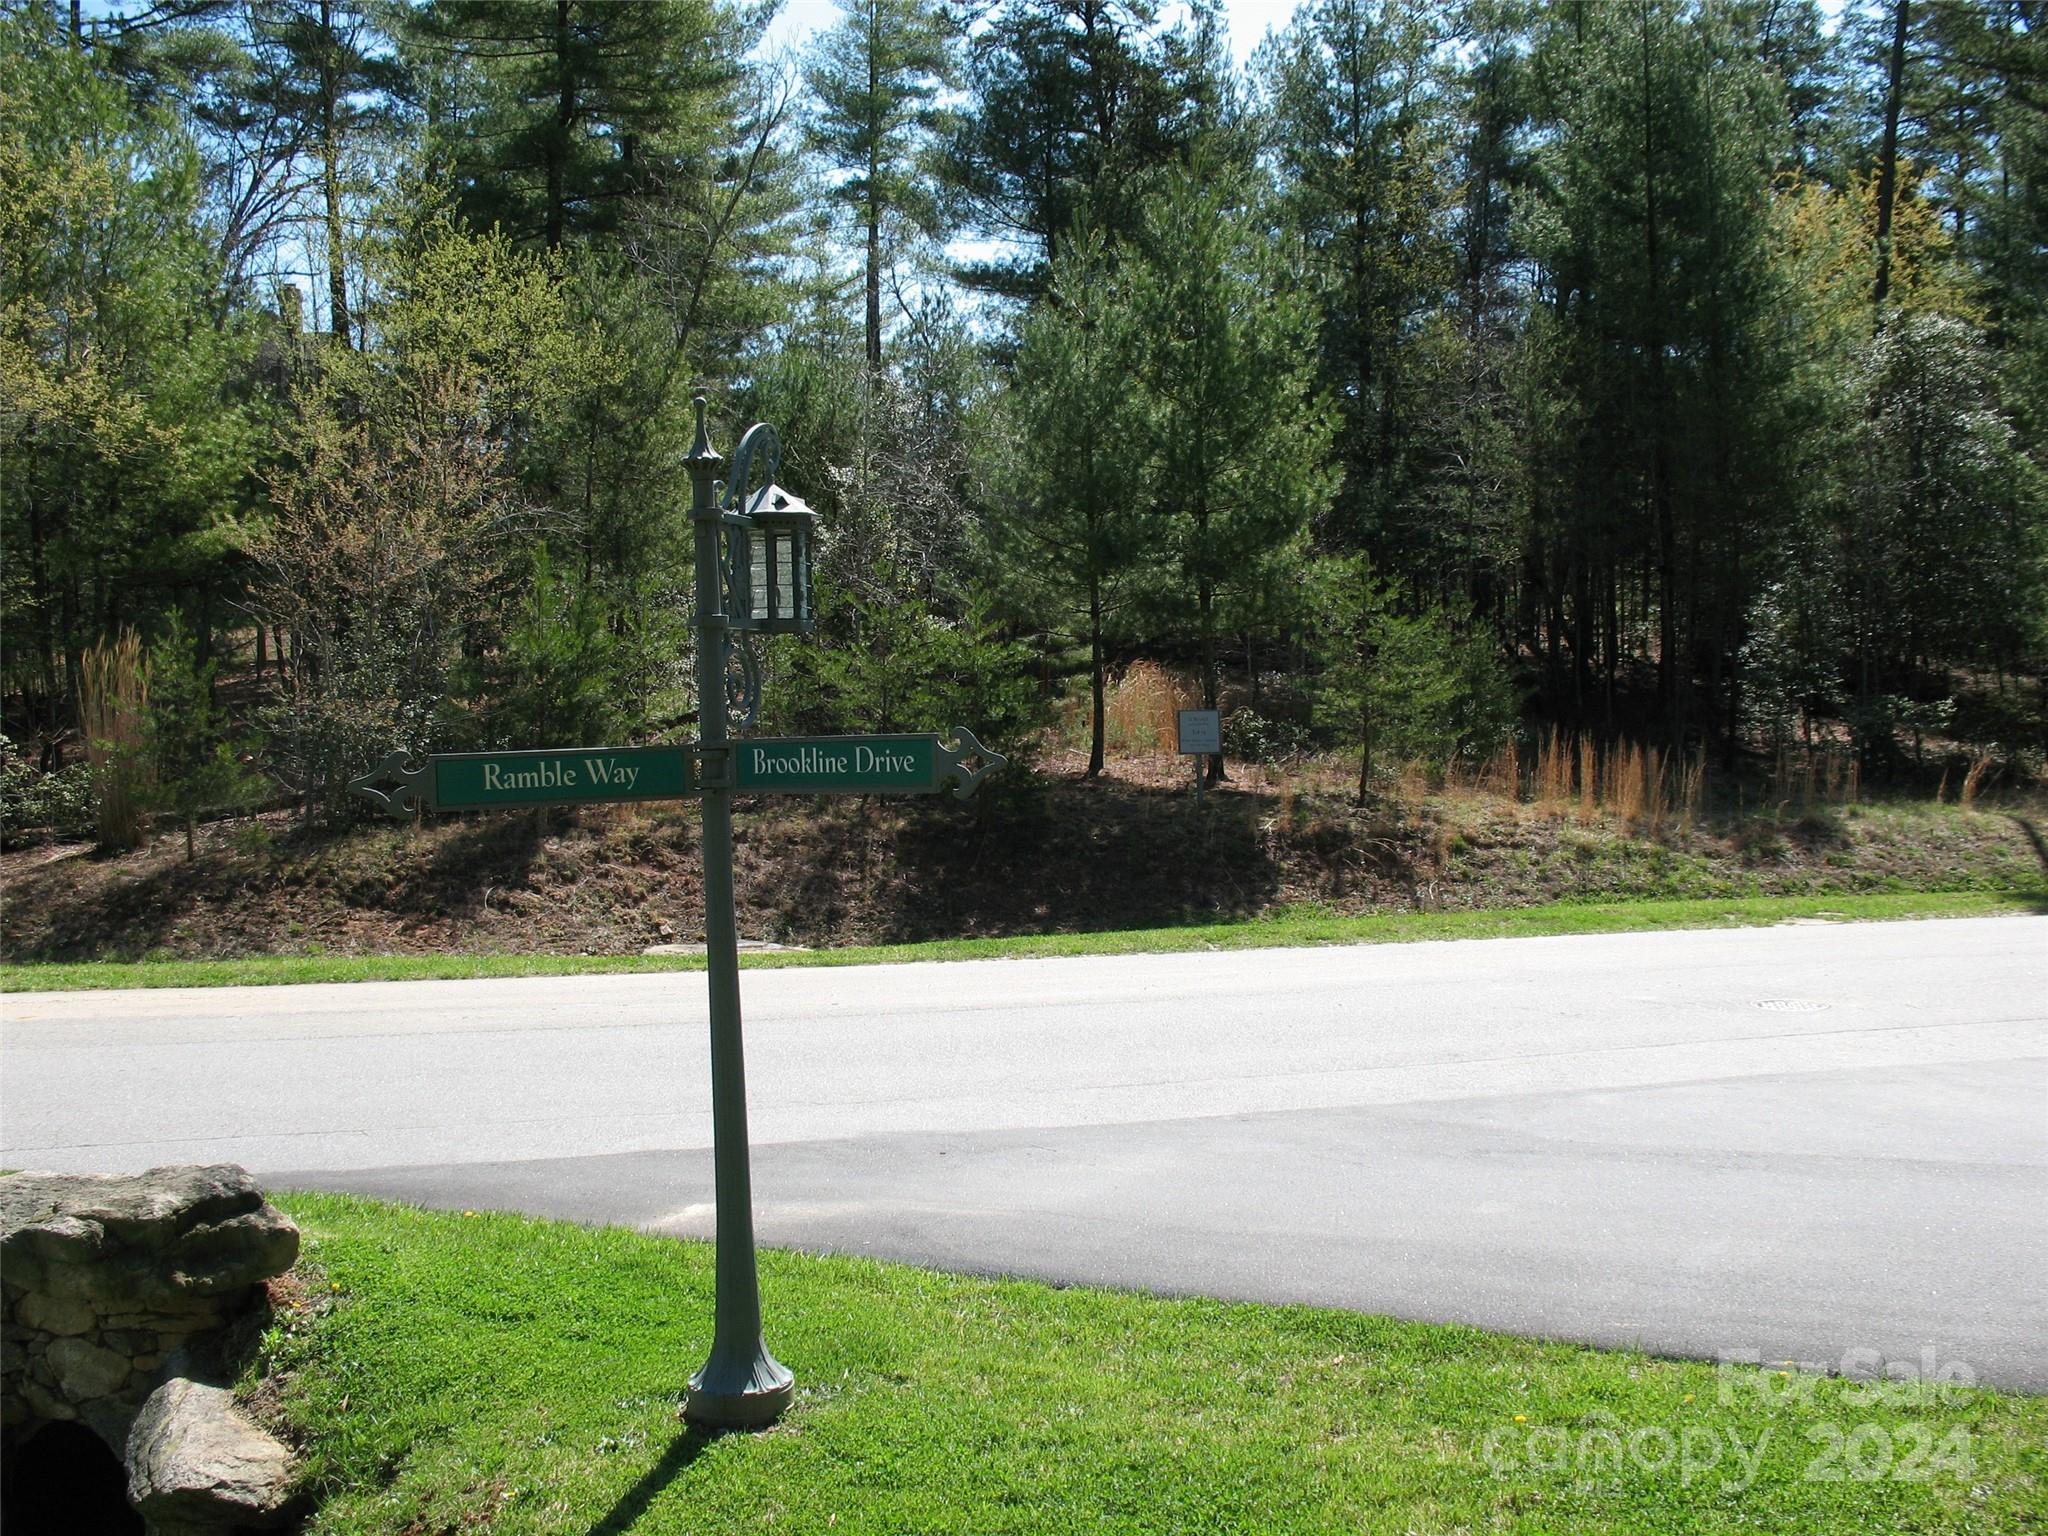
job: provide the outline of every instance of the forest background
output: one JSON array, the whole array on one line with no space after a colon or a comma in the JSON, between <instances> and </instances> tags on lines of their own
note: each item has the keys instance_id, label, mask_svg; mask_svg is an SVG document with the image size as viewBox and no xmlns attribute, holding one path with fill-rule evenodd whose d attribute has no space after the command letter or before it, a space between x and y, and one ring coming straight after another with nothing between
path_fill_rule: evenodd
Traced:
<instances>
[{"instance_id":1,"label":"forest background","mask_svg":"<svg viewBox=\"0 0 2048 1536\"><path fill-rule=\"evenodd\" d=\"M765 417L788 446L780 478L821 512L818 634L768 647L767 730L974 729L1006 750L1071 746L1076 776L1099 776L1134 665L1225 711L1234 761L1344 751L1362 804L1398 773L1507 772L1510 793L1591 796L1608 760L1674 785L1803 761L1807 782L2036 781L2048 734L2048 26L2038 0L1676 0L1311 0L1240 69L1210 8L1157 13L1142 0L855 0L797 56L761 56L772 7L710 0L176 0L88 7L10 0L0 11L0 586L6 830L93 827L105 846L139 843L152 822L287 800L309 830L357 819L344 782L391 752L687 739L693 723L685 453L693 391L708 389L721 442Z\"/></svg>"}]
</instances>

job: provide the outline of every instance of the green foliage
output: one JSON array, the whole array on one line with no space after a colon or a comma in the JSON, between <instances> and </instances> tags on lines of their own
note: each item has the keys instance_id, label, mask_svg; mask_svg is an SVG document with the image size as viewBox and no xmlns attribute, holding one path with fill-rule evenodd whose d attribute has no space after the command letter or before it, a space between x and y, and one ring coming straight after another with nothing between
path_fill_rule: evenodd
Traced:
<instances>
[{"instance_id":1,"label":"green foliage","mask_svg":"<svg viewBox=\"0 0 2048 1536\"><path fill-rule=\"evenodd\" d=\"M337 812L344 805L343 782L393 750L432 751L473 733L470 704L456 692L462 657L492 652L504 611L494 597L514 564L517 537L535 532L541 517L512 478L512 458L532 423L605 362L571 326L551 257L517 253L504 238L441 229L413 253L395 252L380 328L395 341L391 354L333 356L326 371L302 383L270 486L275 514L254 550L253 603L260 618L291 640L286 692L266 716L286 782Z\"/></svg>"},{"instance_id":2,"label":"green foliage","mask_svg":"<svg viewBox=\"0 0 2048 1536\"><path fill-rule=\"evenodd\" d=\"M1645 566L1654 572L1658 700L1667 736L1683 738L1700 706L1681 654L1689 634L1712 633L1723 652L1738 640L1759 561L1735 562L1734 552L1767 548L1770 528L1790 496L1779 428L1792 364L1775 321L1778 287L1770 256L1768 193L1773 143L1782 138L1782 97L1734 18L1677 0L1649 0L1553 17L1542 38L1560 127L1541 158L1547 197L1529 206L1524 235L1549 274L1537 338L1550 419L1536 421L1536 517L1559 584L1574 583L1574 649L1583 668L1605 605L1589 588L1589 567Z\"/></svg>"},{"instance_id":3,"label":"green foliage","mask_svg":"<svg viewBox=\"0 0 2048 1536\"><path fill-rule=\"evenodd\" d=\"M13 846L27 832L46 831L57 837L80 838L93 835L96 817L90 764L79 761L47 774L9 738L0 733L0 845Z\"/></svg>"},{"instance_id":4,"label":"green foliage","mask_svg":"<svg viewBox=\"0 0 2048 1536\"><path fill-rule=\"evenodd\" d=\"M573 583L558 573L545 545L537 547L527 585L505 627L500 649L489 660L489 674L477 692L493 704L481 738L491 746L590 746L613 743L630 729L626 706L632 694L621 674L632 654L591 585Z\"/></svg>"},{"instance_id":5,"label":"green foliage","mask_svg":"<svg viewBox=\"0 0 2048 1536\"><path fill-rule=\"evenodd\" d=\"M672 733L688 716L688 395L709 385L732 423L775 421L788 450L782 478L824 514L818 560L834 602L813 642L774 648L791 713L860 729L923 712L1032 718L1004 689L1053 694L1083 665L1095 686L1137 655L1193 664L1210 699L1238 657L1261 686L1336 650L1308 572L1326 557L1365 553L1388 594L1364 631L1381 749L1436 759L1488 736L1503 666L1535 678L1534 714L1574 733L1733 748L1855 735L1870 773L1964 741L2026 761L2048 733L2048 126L2041 107L2048 32L2008 0L1863 4L1834 22L1815 0L1644 0L1626 5L1314 0L1239 74L1210 5L1165 11L1146 0L1003 0L971 28L933 0L857 0L796 69L752 58L769 11L737 0L185 0L150 7L20 1L0 10L0 684L15 731L56 743L77 726L85 655L119 629L188 625L193 662L247 652L237 627L258 616L263 676L234 679L265 761L318 806L389 748ZM1240 751L1287 748L1270 695L1233 725ZM922 703L914 668L955 679Z\"/></svg>"},{"instance_id":6,"label":"green foliage","mask_svg":"<svg viewBox=\"0 0 2048 1536\"><path fill-rule=\"evenodd\" d=\"M6 556L0 582L0 622L9 636L8 682L52 731L69 722L83 650L122 623L144 622L173 601L173 590L219 595L232 584L250 468L260 454L260 411L242 397L239 378L251 338L240 325L222 322L213 300L218 269L200 216L200 163L188 132L158 103L137 106L94 54L71 44L51 8L34 4L0 11L0 330L0 529Z\"/></svg>"},{"instance_id":7,"label":"green foliage","mask_svg":"<svg viewBox=\"0 0 2048 1536\"><path fill-rule=\"evenodd\" d=\"M1048 709L1033 679L1033 658L1027 646L1003 638L981 605L970 606L962 618L951 621L909 604L869 599L820 583L820 622L844 636L840 645L791 645L775 658L782 665L772 703L778 717L802 731L945 731L960 725L1009 754L1045 716Z\"/></svg>"},{"instance_id":8,"label":"green foliage","mask_svg":"<svg viewBox=\"0 0 2048 1536\"><path fill-rule=\"evenodd\" d=\"M1861 421L1842 524L1859 649L1902 661L1936 654L1959 661L1994 662L2041 647L2048 634L2048 482L2018 447L1997 402L1994 376L1978 335L1957 319L1931 314L1902 314L1869 345L1860 380Z\"/></svg>"},{"instance_id":9,"label":"green foliage","mask_svg":"<svg viewBox=\"0 0 2048 1536\"><path fill-rule=\"evenodd\" d=\"M613 234L629 201L657 189L718 140L745 74L741 63L765 17L708 0L641 0L625 5L579 0L548 6L519 0L432 0L415 17L421 57L439 64L437 88L445 93L429 152L452 179L462 210L478 229L501 226L515 238L558 249L575 238Z\"/></svg>"},{"instance_id":10,"label":"green foliage","mask_svg":"<svg viewBox=\"0 0 2048 1536\"><path fill-rule=\"evenodd\" d=\"M197 641L176 613L149 649L150 687L145 730L154 768L153 805L176 816L186 828L187 858L193 854L193 828L201 813L244 805L261 793L262 781L248 764L251 743L241 738L213 699L218 663L199 655Z\"/></svg>"},{"instance_id":11,"label":"green foliage","mask_svg":"<svg viewBox=\"0 0 2048 1536\"><path fill-rule=\"evenodd\" d=\"M1014 298L1035 298L1043 292L1053 260L1069 237L1092 231L1111 237L1133 235L1140 222L1138 207L1152 173L1184 155L1222 106L1214 33L1159 36L1151 0L1007 0L974 39L967 77L971 99L946 147L944 170L949 189L967 223L1024 248L964 266L958 278L972 288Z\"/></svg>"},{"instance_id":12,"label":"green foliage","mask_svg":"<svg viewBox=\"0 0 2048 1536\"><path fill-rule=\"evenodd\" d=\"M1309 732L1302 723L1247 707L1234 711L1223 723L1222 737L1225 758L1239 761L1274 763L1301 753L1309 745Z\"/></svg>"},{"instance_id":13,"label":"green foliage","mask_svg":"<svg viewBox=\"0 0 2048 1536\"><path fill-rule=\"evenodd\" d=\"M1739 654L1745 685L1743 700L1748 727L1776 754L1798 730L1810 740L1813 720L1840 706L1840 662L1844 640L1837 595L1824 586L1807 582L1772 584L1756 596L1749 617L1749 635Z\"/></svg>"},{"instance_id":14,"label":"green foliage","mask_svg":"<svg viewBox=\"0 0 2048 1536\"><path fill-rule=\"evenodd\" d=\"M1398 591L1376 576L1365 556L1320 561L1309 574L1309 599L1320 666L1315 704L1318 723L1340 739L1357 741L1360 749L1359 802L1368 799L1377 762L1415 760L1439 769L1458 759L1480 761L1498 748L1513 732L1517 702L1512 682L1495 647L1482 631L1457 629L1440 608L1405 609Z\"/></svg>"},{"instance_id":15,"label":"green foliage","mask_svg":"<svg viewBox=\"0 0 2048 1536\"><path fill-rule=\"evenodd\" d=\"M1159 629L1195 640L1204 706L1216 707L1218 635L1234 628L1233 619L1263 616L1296 580L1307 532L1332 492L1330 411L1314 386L1313 312L1301 294L1294 269L1263 228L1241 182L1206 167L1169 173L1145 207L1142 236L1120 271L1130 303L1130 370L1147 544L1165 560L1152 600Z\"/></svg>"},{"instance_id":16,"label":"green foliage","mask_svg":"<svg viewBox=\"0 0 2048 1536\"><path fill-rule=\"evenodd\" d=\"M1419 316L1438 303L1451 274L1452 249L1445 205L1454 187L1446 124L1427 82L1442 21L1423 9L1392 0L1323 0L1303 8L1266 56L1272 67L1267 133L1279 160L1280 208L1287 228L1304 242L1319 315L1319 379L1340 414L1334 450L1345 474L1333 510L1332 542L1349 547L1399 540L1409 528L1388 526L1395 507L1428 470L1400 450L1423 403L1426 380L1412 376L1410 336Z\"/></svg>"},{"instance_id":17,"label":"green foliage","mask_svg":"<svg viewBox=\"0 0 2048 1536\"><path fill-rule=\"evenodd\" d=\"M1049 301L1025 321L1014 378L981 467L995 511L983 524L987 548L1005 604L1025 624L1087 648L1090 680L1090 773L1102 771L1105 751L1105 696L1109 645L1132 629L1127 611L1158 530L1145 505L1144 404L1124 386L1138 340L1138 321L1127 282L1099 237L1071 243L1053 264Z\"/></svg>"}]
</instances>

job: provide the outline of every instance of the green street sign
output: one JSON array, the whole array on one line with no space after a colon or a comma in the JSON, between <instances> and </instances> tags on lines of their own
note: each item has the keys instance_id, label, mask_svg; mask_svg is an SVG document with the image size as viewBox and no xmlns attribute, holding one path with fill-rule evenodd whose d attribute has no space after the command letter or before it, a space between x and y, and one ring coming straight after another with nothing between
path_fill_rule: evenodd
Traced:
<instances>
[{"instance_id":1,"label":"green street sign","mask_svg":"<svg viewBox=\"0 0 2048 1536\"><path fill-rule=\"evenodd\" d=\"M416 811L447 812L584 803L683 799L705 791L696 748L676 746L434 754L416 767L404 752L391 753L376 769L350 782L350 788L398 818L410 818ZM708 787L749 793L792 794L925 794L951 787L961 799L972 794L983 777L1006 764L1008 758L984 748L967 729L955 728L949 740L934 733L743 739L728 744L733 776Z\"/></svg>"},{"instance_id":2,"label":"green street sign","mask_svg":"<svg viewBox=\"0 0 2048 1536\"><path fill-rule=\"evenodd\" d=\"M436 755L432 760L432 805L438 810L480 809L516 805L685 798L696 792L690 752L682 746Z\"/></svg>"},{"instance_id":3,"label":"green street sign","mask_svg":"<svg viewBox=\"0 0 2048 1536\"><path fill-rule=\"evenodd\" d=\"M432 755L421 768L409 768L405 753L393 753L380 768L350 783L353 790L383 804L392 815L409 816L415 808L443 812L563 804L681 799L699 792L692 751L680 745L628 748L589 748Z\"/></svg>"},{"instance_id":4,"label":"green street sign","mask_svg":"<svg viewBox=\"0 0 2048 1536\"><path fill-rule=\"evenodd\" d=\"M1007 760L983 748L969 731L955 727L951 744L932 733L741 739L731 745L734 790L744 793L826 794L921 794L938 792L951 782L962 799L971 794L981 778Z\"/></svg>"}]
</instances>

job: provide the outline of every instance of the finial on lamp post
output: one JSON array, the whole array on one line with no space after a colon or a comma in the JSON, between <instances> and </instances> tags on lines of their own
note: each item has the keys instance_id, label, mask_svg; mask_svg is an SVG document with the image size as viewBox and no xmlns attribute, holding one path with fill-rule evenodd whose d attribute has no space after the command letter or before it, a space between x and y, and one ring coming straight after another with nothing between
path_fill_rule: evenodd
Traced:
<instances>
[{"instance_id":1,"label":"finial on lamp post","mask_svg":"<svg viewBox=\"0 0 2048 1536\"><path fill-rule=\"evenodd\" d=\"M707 395L700 389L692 395L695 418L695 437L686 461L695 464L717 461L722 459L709 440L706 414L707 410Z\"/></svg>"}]
</instances>

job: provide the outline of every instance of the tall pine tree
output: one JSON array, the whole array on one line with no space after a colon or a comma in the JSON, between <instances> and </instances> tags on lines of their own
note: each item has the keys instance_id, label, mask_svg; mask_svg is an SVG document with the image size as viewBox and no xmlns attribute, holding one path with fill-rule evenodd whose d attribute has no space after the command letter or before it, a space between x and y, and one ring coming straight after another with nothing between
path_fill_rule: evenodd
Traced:
<instances>
[{"instance_id":1,"label":"tall pine tree","mask_svg":"<svg viewBox=\"0 0 2048 1536\"><path fill-rule=\"evenodd\" d=\"M808 139L834 178L827 196L850 215L861 238L866 358L871 369L882 363L882 273L908 238L938 236L942 217L926 167L931 136L943 121L937 105L941 92L956 83L954 23L937 0L851 0L838 23L823 35L806 78L815 102Z\"/></svg>"}]
</instances>

